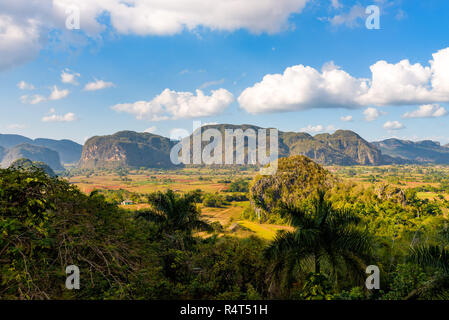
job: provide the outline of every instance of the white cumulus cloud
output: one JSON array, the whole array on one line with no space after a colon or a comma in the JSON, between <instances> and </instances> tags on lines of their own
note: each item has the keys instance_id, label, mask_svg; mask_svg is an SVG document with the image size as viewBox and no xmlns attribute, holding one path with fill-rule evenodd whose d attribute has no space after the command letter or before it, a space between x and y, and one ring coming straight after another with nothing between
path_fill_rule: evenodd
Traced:
<instances>
[{"instance_id":1,"label":"white cumulus cloud","mask_svg":"<svg viewBox=\"0 0 449 320\"><path fill-rule=\"evenodd\" d=\"M22 90L33 90L35 89L34 85L26 82L22 80L23 81L20 81L17 85L18 88Z\"/></svg>"},{"instance_id":2,"label":"white cumulus cloud","mask_svg":"<svg viewBox=\"0 0 449 320\"><path fill-rule=\"evenodd\" d=\"M398 121L387 121L383 126L385 129L390 130L398 130L403 129L405 128L403 124Z\"/></svg>"},{"instance_id":3,"label":"white cumulus cloud","mask_svg":"<svg viewBox=\"0 0 449 320\"><path fill-rule=\"evenodd\" d=\"M370 108L365 109L363 113L366 121L371 122L379 118L380 116L385 114L386 113L378 110L378 109L370 107Z\"/></svg>"},{"instance_id":4,"label":"white cumulus cloud","mask_svg":"<svg viewBox=\"0 0 449 320\"><path fill-rule=\"evenodd\" d=\"M40 22L31 18L27 19L26 18L22 19L7 14L2 10L5 5L0 3L0 71L22 64L34 58L40 50L42 46L40 36ZM26 5L25 0L22 4ZM12 3L9 5L13 6Z\"/></svg>"},{"instance_id":5,"label":"white cumulus cloud","mask_svg":"<svg viewBox=\"0 0 449 320\"><path fill-rule=\"evenodd\" d=\"M239 29L247 29L254 33L265 32L271 33L280 31L288 25L288 19L291 14L301 12L308 0L266 0L262 1L258 0L233 1L225 0L217 0L213 1L207 0L168 0L160 1L156 0L127 2L116 0L101 0L84 9L92 13L86 19L92 20L101 13L106 11L110 14L112 26L120 33L125 34L152 35L171 35L180 32L185 29L193 30L200 26L212 29L231 31ZM58 3L67 3L72 0L59 0Z\"/></svg>"},{"instance_id":6,"label":"white cumulus cloud","mask_svg":"<svg viewBox=\"0 0 449 320\"><path fill-rule=\"evenodd\" d=\"M77 119L75 114L70 112L71 113L67 113L64 115L51 114L42 118L42 122L71 122L76 120Z\"/></svg>"},{"instance_id":7,"label":"white cumulus cloud","mask_svg":"<svg viewBox=\"0 0 449 320\"><path fill-rule=\"evenodd\" d=\"M434 118L441 117L447 115L447 110L443 107L437 104L429 104L427 105L421 105L418 109L411 112L406 112L403 116L403 118Z\"/></svg>"},{"instance_id":8,"label":"white cumulus cloud","mask_svg":"<svg viewBox=\"0 0 449 320\"><path fill-rule=\"evenodd\" d=\"M135 115L137 119L148 119L153 121L157 121L170 119L203 117L215 115L223 112L234 100L233 94L224 89L212 90L210 95L206 95L200 90L196 90L196 94L189 92L177 92L166 88L163 92L150 101L139 101L132 103L117 104L111 107L114 111L129 113Z\"/></svg>"},{"instance_id":9,"label":"white cumulus cloud","mask_svg":"<svg viewBox=\"0 0 449 320\"><path fill-rule=\"evenodd\" d=\"M244 90L239 97L238 100L242 108L252 114L285 111L295 111L316 108L355 108L359 106L354 100L354 96L359 96L367 91L368 87L365 81L354 78L346 72L331 64L326 64L325 68L321 72L309 66L299 65L287 68L283 74L270 74L265 76L262 81Z\"/></svg>"},{"instance_id":10,"label":"white cumulus cloud","mask_svg":"<svg viewBox=\"0 0 449 320\"><path fill-rule=\"evenodd\" d=\"M31 95L21 95L20 99L22 103L32 104L36 104L49 100L59 100L64 98L68 96L70 92L70 91L66 89L58 89L56 85L52 87L50 95L47 97L43 96L39 94Z\"/></svg>"},{"instance_id":11,"label":"white cumulus cloud","mask_svg":"<svg viewBox=\"0 0 449 320\"><path fill-rule=\"evenodd\" d=\"M290 111L296 111L317 108L353 108L394 105L427 104L442 102L449 102L449 54L449 47L432 54L433 58L427 67L418 63L412 65L409 60L403 60L395 64L384 61L378 61L370 67L371 79L357 78L337 67L332 63L326 64L321 72L309 66L299 65L286 68L283 74L266 74L261 81L244 90L238 99L241 107L251 114Z\"/></svg>"},{"instance_id":12,"label":"white cumulus cloud","mask_svg":"<svg viewBox=\"0 0 449 320\"><path fill-rule=\"evenodd\" d=\"M13 0L15 1L0 1L0 66L0 70L27 62L35 57L44 46L44 39L48 39L50 30L60 30L56 34L61 34L61 39L68 32L66 28L67 10L75 5L80 11L81 30L87 35L93 38L110 26L116 32L120 34L133 34L143 36L152 35L164 36L177 34L186 30L195 32L202 27L212 30L234 31L242 28L254 33L266 32L271 33L282 31L289 27L289 17L293 14L301 12L309 0L242 0L238 1L220 0L144 0L125 1L121 0ZM100 17L109 16L108 22L104 22Z\"/></svg>"},{"instance_id":13,"label":"white cumulus cloud","mask_svg":"<svg viewBox=\"0 0 449 320\"><path fill-rule=\"evenodd\" d=\"M144 130L145 133L154 133L157 129L157 127L156 126L152 126Z\"/></svg>"},{"instance_id":14,"label":"white cumulus cloud","mask_svg":"<svg viewBox=\"0 0 449 320\"><path fill-rule=\"evenodd\" d=\"M340 1L338 0L331 0L332 7L336 9L341 8L342 6L342 4L338 2Z\"/></svg>"},{"instance_id":15,"label":"white cumulus cloud","mask_svg":"<svg viewBox=\"0 0 449 320\"><path fill-rule=\"evenodd\" d=\"M61 72L61 82L63 83L75 85L78 85L77 78L80 77L80 74L75 72L70 71L69 69L66 69Z\"/></svg>"},{"instance_id":16,"label":"white cumulus cloud","mask_svg":"<svg viewBox=\"0 0 449 320\"><path fill-rule=\"evenodd\" d=\"M320 124L318 125L309 125L306 127L300 129L301 132L305 132L313 134L314 133L318 133L335 131L335 126L333 125L324 126Z\"/></svg>"},{"instance_id":17,"label":"white cumulus cloud","mask_svg":"<svg viewBox=\"0 0 449 320\"><path fill-rule=\"evenodd\" d=\"M28 104L37 104L46 100L46 99L44 96L36 94L37 95L30 95L32 96L27 95L23 95L20 97L20 101L23 103Z\"/></svg>"},{"instance_id":18,"label":"white cumulus cloud","mask_svg":"<svg viewBox=\"0 0 449 320\"><path fill-rule=\"evenodd\" d=\"M354 27L358 26L360 21L364 20L367 16L365 12L365 7L359 4L355 4L357 5L352 6L349 12L343 13L335 16L329 19L330 23L335 26L344 25L348 26L349 27ZM342 5L337 2L339 1L335 1L335 5L336 4L340 6ZM334 0L332 3L335 8L339 8L334 5Z\"/></svg>"},{"instance_id":19,"label":"white cumulus cloud","mask_svg":"<svg viewBox=\"0 0 449 320\"><path fill-rule=\"evenodd\" d=\"M340 120L344 122L352 122L353 120L353 116L349 115L345 116L340 117Z\"/></svg>"},{"instance_id":20,"label":"white cumulus cloud","mask_svg":"<svg viewBox=\"0 0 449 320\"><path fill-rule=\"evenodd\" d=\"M106 82L102 80L95 80L97 81L90 82L85 85L84 90L87 91L95 91L104 89L116 86L111 82Z\"/></svg>"},{"instance_id":21,"label":"white cumulus cloud","mask_svg":"<svg viewBox=\"0 0 449 320\"><path fill-rule=\"evenodd\" d=\"M48 98L48 100L59 100L64 98L68 96L69 94L69 90L65 89L59 90L56 85L54 86L53 87L51 93Z\"/></svg>"}]
</instances>

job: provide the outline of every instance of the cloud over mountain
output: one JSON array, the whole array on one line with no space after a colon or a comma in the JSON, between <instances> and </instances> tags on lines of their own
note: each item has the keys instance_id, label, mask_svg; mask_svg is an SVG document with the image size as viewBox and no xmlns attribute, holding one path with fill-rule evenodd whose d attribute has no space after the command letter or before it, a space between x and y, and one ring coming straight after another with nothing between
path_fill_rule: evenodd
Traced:
<instances>
[{"instance_id":1,"label":"cloud over mountain","mask_svg":"<svg viewBox=\"0 0 449 320\"><path fill-rule=\"evenodd\" d=\"M264 113L284 111L294 111L318 108L336 108L340 107L349 108L355 108L359 107L359 103L354 100L354 96L360 96L368 91L367 81L356 79L346 72L335 66L329 65L321 72L311 67L302 65L297 65L286 69L283 74L270 74L265 76L262 81L244 90L238 99L240 106L250 113Z\"/></svg>"},{"instance_id":2,"label":"cloud over mountain","mask_svg":"<svg viewBox=\"0 0 449 320\"><path fill-rule=\"evenodd\" d=\"M384 112L380 111L376 108L374 108L370 107L370 108L365 109L363 113L366 121L371 122L377 119L382 115L385 114Z\"/></svg>"},{"instance_id":3,"label":"cloud over mountain","mask_svg":"<svg viewBox=\"0 0 449 320\"><path fill-rule=\"evenodd\" d=\"M434 118L441 117L447 115L447 110L443 107L437 104L429 104L427 105L421 105L417 110L410 112L406 112L403 116L403 118Z\"/></svg>"},{"instance_id":4,"label":"cloud over mountain","mask_svg":"<svg viewBox=\"0 0 449 320\"><path fill-rule=\"evenodd\" d=\"M223 112L234 100L234 96L228 91L224 89L212 90L210 96L206 95L200 90L196 90L196 93L186 92L177 92L166 88L162 93L157 96L150 101L139 101L132 103L117 104L111 107L114 111L129 113L135 115L137 119L148 119L154 121L166 120L171 119L188 118L205 117L215 115Z\"/></svg>"},{"instance_id":5,"label":"cloud over mountain","mask_svg":"<svg viewBox=\"0 0 449 320\"><path fill-rule=\"evenodd\" d=\"M42 122L71 122L76 120L77 119L74 113L67 113L64 115L51 114L42 118Z\"/></svg>"},{"instance_id":6,"label":"cloud over mountain","mask_svg":"<svg viewBox=\"0 0 449 320\"><path fill-rule=\"evenodd\" d=\"M358 108L366 106L406 105L411 104L429 104L439 102L449 102L449 47L434 53L428 66L424 66L418 63L412 64L407 59L394 64L383 61L378 61L370 67L371 73L371 79L356 78L332 63L325 66L321 72L309 66L298 65L287 68L283 74L266 74L261 81L244 90L238 98L241 107L251 114L290 111L295 111L318 108Z\"/></svg>"},{"instance_id":7,"label":"cloud over mountain","mask_svg":"<svg viewBox=\"0 0 449 320\"><path fill-rule=\"evenodd\" d=\"M388 130L398 130L403 129L405 128L403 124L398 121L387 121L384 125L383 127Z\"/></svg>"}]
</instances>

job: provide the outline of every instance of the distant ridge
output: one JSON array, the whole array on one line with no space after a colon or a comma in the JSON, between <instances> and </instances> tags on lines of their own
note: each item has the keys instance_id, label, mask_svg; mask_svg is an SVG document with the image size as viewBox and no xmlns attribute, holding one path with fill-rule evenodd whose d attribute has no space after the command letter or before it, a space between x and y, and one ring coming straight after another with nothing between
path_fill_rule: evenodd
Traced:
<instances>
[{"instance_id":1,"label":"distant ridge","mask_svg":"<svg viewBox=\"0 0 449 320\"><path fill-rule=\"evenodd\" d=\"M279 131L279 156L304 155L322 165L380 165L413 163L418 164L449 164L449 144L443 146L438 142L428 140L417 142L395 139L390 139L374 142L368 142L356 133L349 130L337 130L333 134L325 133L313 136L303 132L285 132ZM30 145L39 146L57 152L62 163L78 163L78 167L85 168L151 167L156 168L170 168L174 167L170 159L170 152L175 142L163 136L147 133L142 133L131 131L121 131L111 135L101 136L95 136L87 140L84 147L70 140L56 140L39 138L34 140L18 135L0 134L0 162L8 155L7 163L18 159L11 159L12 155L21 156L21 152L11 153L9 149L24 143ZM237 125L225 124L204 125L201 130L212 128L216 129L224 135L225 129L252 129L256 131L264 128L248 124ZM57 166L54 159L39 159L30 160L45 162L53 168ZM203 142L204 147L209 142Z\"/></svg>"},{"instance_id":2,"label":"distant ridge","mask_svg":"<svg viewBox=\"0 0 449 320\"><path fill-rule=\"evenodd\" d=\"M384 154L393 157L399 158L417 163L449 164L449 149L447 146L443 146L438 142L427 140L415 142L411 141L395 139L388 139L386 140L372 143Z\"/></svg>"},{"instance_id":3,"label":"distant ridge","mask_svg":"<svg viewBox=\"0 0 449 320\"><path fill-rule=\"evenodd\" d=\"M56 140L39 138L35 139L33 144L45 147L53 150L58 152L60 156L62 163L68 164L72 164L76 163L80 160L83 146L73 141L64 139L65 140Z\"/></svg>"},{"instance_id":4,"label":"distant ridge","mask_svg":"<svg viewBox=\"0 0 449 320\"><path fill-rule=\"evenodd\" d=\"M8 149L1 162L1 168L7 168L17 160L20 159L26 159L30 160L34 162L42 162L48 165L52 169L56 171L61 171L65 169L61 164L59 154L55 151L47 148L26 143L24 143Z\"/></svg>"},{"instance_id":5,"label":"distant ridge","mask_svg":"<svg viewBox=\"0 0 449 320\"><path fill-rule=\"evenodd\" d=\"M128 131L122 131L112 135L91 137L85 144L79 166L83 168L151 167L160 168L173 167L169 157L170 151L174 143L167 138L153 134ZM366 141L354 132L346 130L338 130L333 134L321 134L314 136L306 133L296 132L279 132L279 156L284 157L292 155L304 155L318 163L325 165L377 165L397 163L404 163L403 159L384 156L376 146ZM201 130L212 128L221 132L224 138L226 129L240 129L244 130L251 129L256 131L262 127L246 124L241 125L217 124L203 126ZM209 142L203 142L203 146Z\"/></svg>"},{"instance_id":6,"label":"distant ridge","mask_svg":"<svg viewBox=\"0 0 449 320\"><path fill-rule=\"evenodd\" d=\"M1 146L6 149L13 147L20 144L27 143L32 144L33 140L29 138L20 135L12 134L0 134L0 146Z\"/></svg>"},{"instance_id":7,"label":"distant ridge","mask_svg":"<svg viewBox=\"0 0 449 320\"><path fill-rule=\"evenodd\" d=\"M24 136L12 134L0 134L0 162L1 162L7 151L6 149L9 149L25 143L31 145L40 146L45 147L54 151L58 152L60 158L63 164L74 164L78 162L81 156L82 149L82 145L70 140L58 140L39 138L33 140ZM1 150L3 148L3 153Z\"/></svg>"}]
</instances>

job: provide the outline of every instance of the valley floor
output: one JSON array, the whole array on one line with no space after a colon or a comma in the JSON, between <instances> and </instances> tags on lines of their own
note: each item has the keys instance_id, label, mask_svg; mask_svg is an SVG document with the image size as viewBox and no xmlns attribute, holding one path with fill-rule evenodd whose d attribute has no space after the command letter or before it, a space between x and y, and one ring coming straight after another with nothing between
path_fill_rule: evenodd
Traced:
<instances>
[{"instance_id":1,"label":"valley floor","mask_svg":"<svg viewBox=\"0 0 449 320\"><path fill-rule=\"evenodd\" d=\"M123 190L143 196L152 192L169 190L182 193L200 189L202 192L227 196L230 182L239 179L249 180L257 174L257 170L253 169L246 170L226 169L192 168L185 168L177 170L157 170L153 169L122 171L93 171L75 172L73 176L68 177L69 182L76 185L85 193L89 193L95 190L107 190L114 191ZM449 181L449 166L355 166L351 167L331 166L326 168L342 179L353 182L365 187L372 185L378 186L386 184L403 189L416 189L418 198L432 200L439 198L449 200L449 184L444 188L445 182ZM255 235L268 240L273 239L277 231L283 229L289 230L288 226L273 224L262 224L242 218L242 213L249 205L249 201L231 201L218 207L209 207L201 205L201 213L208 221L221 223L224 233L242 237ZM143 199L121 207L131 210L139 210L149 208ZM127 200L126 195L122 195L123 200ZM443 208L444 214L448 213L446 208Z\"/></svg>"}]
</instances>

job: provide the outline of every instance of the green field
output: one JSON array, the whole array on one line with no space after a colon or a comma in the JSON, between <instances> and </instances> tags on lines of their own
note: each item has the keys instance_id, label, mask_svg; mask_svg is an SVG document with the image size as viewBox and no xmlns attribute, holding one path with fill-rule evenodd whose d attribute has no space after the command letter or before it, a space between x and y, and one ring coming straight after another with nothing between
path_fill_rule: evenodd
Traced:
<instances>
[{"instance_id":1,"label":"green field","mask_svg":"<svg viewBox=\"0 0 449 320\"><path fill-rule=\"evenodd\" d=\"M157 191L164 191L170 189L176 192L183 193L199 189L207 193L227 195L225 191L229 188L229 183L222 182L224 179L230 181L241 178L246 179L250 179L255 175L256 171L241 171L233 169L225 169L187 168L189 169L172 170L168 171L152 170L147 170L143 172L140 170L129 171L125 176L114 173L104 172L99 171L92 174L82 175L75 175L69 178L70 183L77 185L83 192L89 193L95 190L118 190L123 189L134 193L147 194ZM220 223L224 229L223 234L227 234L239 237L243 237L253 234L269 240L275 237L277 230L286 229L290 227L270 224L260 224L256 222L241 219L241 215L244 209L249 206L249 201L233 201L219 208L208 207L200 205L202 214L208 221ZM148 205L144 203L138 203L130 205L121 205L122 208L133 210L139 210L148 208ZM228 230L233 223L237 223L243 227L235 231Z\"/></svg>"},{"instance_id":2,"label":"green field","mask_svg":"<svg viewBox=\"0 0 449 320\"><path fill-rule=\"evenodd\" d=\"M89 193L95 190L126 190L133 193L144 195L157 191L164 191L169 189L182 193L200 189L206 193L226 195L226 191L229 187L229 183L225 183L239 178L250 179L258 172L254 170L218 169L202 168L185 168L177 170L129 170L126 174L100 171L95 172L84 175L75 175L69 178L70 183L77 185L83 192ZM416 189L418 198L431 201L442 198L449 200L449 189L444 189L445 181L449 181L449 166L383 166L379 167L361 166L347 167L331 166L326 168L337 176L344 180L350 181L365 187L372 185L379 186L387 184L405 189ZM273 239L277 231L288 227L282 225L268 224L262 224L240 218L243 210L249 206L249 201L238 202L234 201L217 208L208 207L200 205L202 214L208 221L221 223L223 230L223 234L228 234L239 237L243 237L253 234L265 239ZM131 205L123 205L122 207L131 210L141 210L149 207L144 202ZM232 231L228 230L236 223L242 227ZM439 193L434 190L442 187ZM442 212L446 213L448 209L444 208Z\"/></svg>"}]
</instances>

